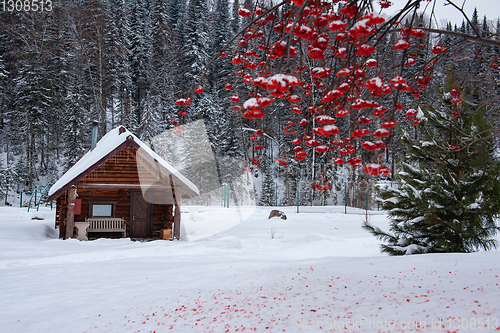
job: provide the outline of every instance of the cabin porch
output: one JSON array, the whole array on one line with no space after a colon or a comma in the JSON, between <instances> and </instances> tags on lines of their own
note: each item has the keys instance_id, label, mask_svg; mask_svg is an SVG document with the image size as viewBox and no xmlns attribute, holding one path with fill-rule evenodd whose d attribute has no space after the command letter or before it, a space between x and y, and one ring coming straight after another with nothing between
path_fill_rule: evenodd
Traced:
<instances>
[{"instance_id":1,"label":"cabin porch","mask_svg":"<svg viewBox=\"0 0 500 333\"><path fill-rule=\"evenodd\" d=\"M78 196L75 200L74 211L74 222L75 228L73 236L81 240L91 240L104 237L109 238L116 238L129 237L133 239L171 239L173 235L173 228L175 213L175 204L159 204L146 199L140 189L130 188L98 189L83 186L77 189ZM68 195L62 195L57 199L56 224L59 228L60 238L64 238L66 233L66 223L68 212ZM146 197L162 195L160 190L157 194L145 193ZM177 212L180 216L180 207ZM155 202L160 202L157 197Z\"/></svg>"}]
</instances>

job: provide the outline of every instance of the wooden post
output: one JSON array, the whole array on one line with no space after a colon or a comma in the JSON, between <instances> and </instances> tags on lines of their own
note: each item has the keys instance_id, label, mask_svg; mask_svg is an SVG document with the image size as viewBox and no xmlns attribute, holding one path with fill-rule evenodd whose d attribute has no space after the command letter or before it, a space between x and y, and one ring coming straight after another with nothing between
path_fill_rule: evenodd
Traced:
<instances>
[{"instance_id":1,"label":"wooden post","mask_svg":"<svg viewBox=\"0 0 500 333\"><path fill-rule=\"evenodd\" d=\"M180 195L178 199L175 191L175 187L173 182L172 175L170 175L170 181L173 200L174 208L175 209L174 216L174 221L173 226L174 232L173 237L178 240L180 239L181 216L180 207Z\"/></svg>"},{"instance_id":2,"label":"wooden post","mask_svg":"<svg viewBox=\"0 0 500 333\"><path fill-rule=\"evenodd\" d=\"M76 186L74 185L69 189L68 198L68 208L67 215L66 230L65 239L72 238L73 238L74 222L74 212L75 202L77 195L76 190Z\"/></svg>"},{"instance_id":3,"label":"wooden post","mask_svg":"<svg viewBox=\"0 0 500 333\"><path fill-rule=\"evenodd\" d=\"M67 208L66 207L62 207L62 202L61 204L59 214L58 229L59 227L59 237L60 239L64 239L65 237L65 224L67 212Z\"/></svg>"},{"instance_id":4,"label":"wooden post","mask_svg":"<svg viewBox=\"0 0 500 333\"><path fill-rule=\"evenodd\" d=\"M174 239L175 237L178 241L180 239L181 235L180 236L181 218L181 213L180 196L178 200L176 199L175 209L174 218Z\"/></svg>"}]
</instances>

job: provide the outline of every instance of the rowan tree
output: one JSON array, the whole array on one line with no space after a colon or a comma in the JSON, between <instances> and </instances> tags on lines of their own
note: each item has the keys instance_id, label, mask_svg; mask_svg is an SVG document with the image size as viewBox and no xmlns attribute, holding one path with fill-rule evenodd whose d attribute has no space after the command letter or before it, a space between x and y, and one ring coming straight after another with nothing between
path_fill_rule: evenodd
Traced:
<instances>
[{"instance_id":1,"label":"rowan tree","mask_svg":"<svg viewBox=\"0 0 500 333\"><path fill-rule=\"evenodd\" d=\"M259 159L250 155L260 142L249 141L264 130L267 116L279 99L285 103L290 115L281 129L293 146L287 151L280 151L279 163L289 164L292 159L315 165L315 154L321 155L324 163L347 164L354 168L363 166L364 172L372 176L387 176L392 173L385 152L395 133L395 126L415 126L419 124L415 105L432 82L435 70L442 62L469 45L490 45L497 49L500 43L491 36L486 37L467 19L471 34L439 29L426 23L419 11L429 0L410 0L392 16L383 15L392 5L390 0L354 0L348 1L292 0L277 3L258 1L251 7L248 1L237 12L248 24L218 52L217 56L233 64L232 74L227 78L226 89L233 91L232 110L244 118L255 133L247 133L249 169L260 165ZM176 102L186 112L194 95L194 88L203 81L206 67L194 81L190 92ZM445 36L453 36L457 41L444 45ZM316 185L322 186L323 175L318 175ZM452 1L448 1L449 6L461 10Z\"/></svg>"}]
</instances>

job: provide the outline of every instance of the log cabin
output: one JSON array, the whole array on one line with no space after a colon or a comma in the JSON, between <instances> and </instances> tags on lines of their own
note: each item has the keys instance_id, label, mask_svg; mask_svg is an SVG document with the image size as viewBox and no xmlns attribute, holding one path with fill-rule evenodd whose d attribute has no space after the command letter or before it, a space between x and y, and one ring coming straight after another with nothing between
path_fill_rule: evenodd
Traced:
<instances>
[{"instance_id":1,"label":"log cabin","mask_svg":"<svg viewBox=\"0 0 500 333\"><path fill-rule=\"evenodd\" d=\"M121 126L110 131L96 144L97 131L93 132L92 148L63 175L49 190L48 200L56 200L56 212L55 227L59 229L59 237L64 239L76 237L81 240L93 239L101 237L129 237L133 239L180 239L181 207L182 197L194 197L199 195L198 188L125 128Z\"/></svg>"}]
</instances>

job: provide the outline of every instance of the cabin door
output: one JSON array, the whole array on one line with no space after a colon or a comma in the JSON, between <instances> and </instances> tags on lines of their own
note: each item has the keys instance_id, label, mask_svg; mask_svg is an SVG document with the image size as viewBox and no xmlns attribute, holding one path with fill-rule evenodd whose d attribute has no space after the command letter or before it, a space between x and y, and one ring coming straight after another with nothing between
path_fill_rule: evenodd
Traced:
<instances>
[{"instance_id":1,"label":"cabin door","mask_svg":"<svg viewBox=\"0 0 500 333\"><path fill-rule=\"evenodd\" d=\"M131 203L130 210L131 214L130 221L130 237L135 238L152 237L152 223L151 204L145 200L140 191L131 192Z\"/></svg>"}]
</instances>

